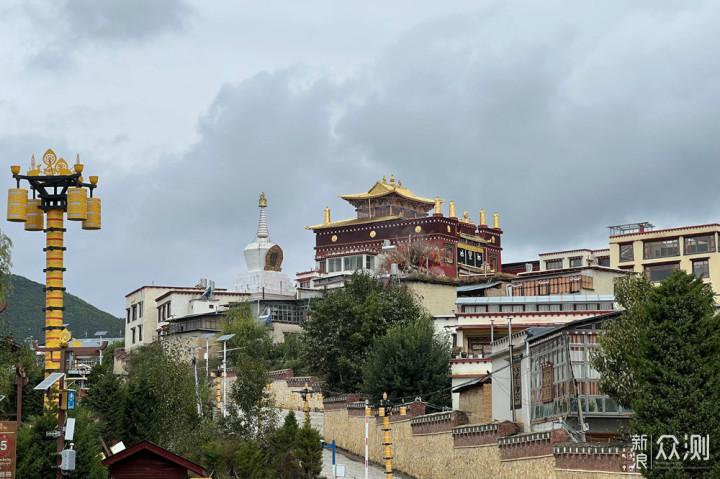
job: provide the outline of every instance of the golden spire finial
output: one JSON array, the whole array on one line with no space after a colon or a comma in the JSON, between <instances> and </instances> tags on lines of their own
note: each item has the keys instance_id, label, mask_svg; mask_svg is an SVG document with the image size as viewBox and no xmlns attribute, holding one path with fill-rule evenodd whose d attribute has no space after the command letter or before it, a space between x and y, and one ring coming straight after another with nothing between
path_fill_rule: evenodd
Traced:
<instances>
[{"instance_id":1,"label":"golden spire finial","mask_svg":"<svg viewBox=\"0 0 720 479\"><path fill-rule=\"evenodd\" d=\"M449 210L449 217L454 218L456 218L455 205L454 201L451 200Z\"/></svg>"},{"instance_id":2,"label":"golden spire finial","mask_svg":"<svg viewBox=\"0 0 720 479\"><path fill-rule=\"evenodd\" d=\"M383 175L382 180L383 183L386 183L387 182L386 177L387 176Z\"/></svg>"},{"instance_id":3,"label":"golden spire finial","mask_svg":"<svg viewBox=\"0 0 720 479\"><path fill-rule=\"evenodd\" d=\"M436 196L435 203L435 214L437 214L441 215L442 213L441 204L443 201L444 200L440 200L439 196Z\"/></svg>"},{"instance_id":4,"label":"golden spire finial","mask_svg":"<svg viewBox=\"0 0 720 479\"><path fill-rule=\"evenodd\" d=\"M79 152L77 155L76 161L76 165L75 163L74 168L75 172L80 173L82 173L84 164L83 166L80 162L79 156Z\"/></svg>"},{"instance_id":5,"label":"golden spire finial","mask_svg":"<svg viewBox=\"0 0 720 479\"><path fill-rule=\"evenodd\" d=\"M32 170L36 169L35 159L34 154L33 154L31 158L31 164L30 169Z\"/></svg>"},{"instance_id":6,"label":"golden spire finial","mask_svg":"<svg viewBox=\"0 0 720 479\"><path fill-rule=\"evenodd\" d=\"M330 210L329 206L326 206L324 212L324 224L326 225L330 223Z\"/></svg>"},{"instance_id":7,"label":"golden spire finial","mask_svg":"<svg viewBox=\"0 0 720 479\"><path fill-rule=\"evenodd\" d=\"M481 209L480 212L480 225L485 226L486 226L486 213L484 209Z\"/></svg>"},{"instance_id":8,"label":"golden spire finial","mask_svg":"<svg viewBox=\"0 0 720 479\"><path fill-rule=\"evenodd\" d=\"M402 183L401 180L398 180L398 186L401 187L402 187Z\"/></svg>"},{"instance_id":9,"label":"golden spire finial","mask_svg":"<svg viewBox=\"0 0 720 479\"><path fill-rule=\"evenodd\" d=\"M267 200L264 192L261 192L259 200L259 207L267 207Z\"/></svg>"},{"instance_id":10,"label":"golden spire finial","mask_svg":"<svg viewBox=\"0 0 720 479\"><path fill-rule=\"evenodd\" d=\"M493 215L493 228L498 229L499 229L499 215L496 211Z\"/></svg>"},{"instance_id":11,"label":"golden spire finial","mask_svg":"<svg viewBox=\"0 0 720 479\"><path fill-rule=\"evenodd\" d=\"M394 173L391 173L390 182L391 185L394 185Z\"/></svg>"}]
</instances>

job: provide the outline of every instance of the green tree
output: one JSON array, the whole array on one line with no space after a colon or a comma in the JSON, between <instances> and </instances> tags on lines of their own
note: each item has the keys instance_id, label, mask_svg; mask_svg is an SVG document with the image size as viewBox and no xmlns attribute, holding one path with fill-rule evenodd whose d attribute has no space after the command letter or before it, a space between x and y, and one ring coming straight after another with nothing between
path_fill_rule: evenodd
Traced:
<instances>
[{"instance_id":1,"label":"green tree","mask_svg":"<svg viewBox=\"0 0 720 479\"><path fill-rule=\"evenodd\" d=\"M88 389L87 394L83 399L82 403L100 417L99 433L107 443L126 439L125 418L125 406L127 391L127 387L119 376L115 375L112 370L112 361L106 361L101 365L96 365L92 370L88 378Z\"/></svg>"},{"instance_id":2,"label":"green tree","mask_svg":"<svg viewBox=\"0 0 720 479\"><path fill-rule=\"evenodd\" d=\"M12 242L8 236L6 236L0 229L0 302L4 301L6 297L11 290L11 274L12 262L11 260Z\"/></svg>"},{"instance_id":3,"label":"green tree","mask_svg":"<svg viewBox=\"0 0 720 479\"><path fill-rule=\"evenodd\" d=\"M77 452L76 461L76 468L73 473L74 477L90 479L106 479L108 476L108 471L101 463L101 455L102 451L101 444L99 440L100 434L99 424L92 420L90 412L87 407L80 406L73 414L76 420L76 425L74 439L74 448Z\"/></svg>"},{"instance_id":4,"label":"green tree","mask_svg":"<svg viewBox=\"0 0 720 479\"><path fill-rule=\"evenodd\" d=\"M252 479L263 479L267 477L266 457L264 452L256 440L249 440L243 442L237 453L234 470L237 477Z\"/></svg>"},{"instance_id":5,"label":"green tree","mask_svg":"<svg viewBox=\"0 0 720 479\"><path fill-rule=\"evenodd\" d=\"M228 363L236 376L229 393L228 409L230 416L224 421L226 434L247 439L257 434L262 435L273 432L276 427L277 416L269 394L265 386L269 381L268 359L272 348L272 341L269 330L255 319L247 302L230 309L225 315L223 334L235 334L227 343L227 348L232 350L228 355Z\"/></svg>"},{"instance_id":6,"label":"green tree","mask_svg":"<svg viewBox=\"0 0 720 479\"><path fill-rule=\"evenodd\" d=\"M403 325L391 328L386 335L375 342L370 349L363 370L364 383L363 392L370 398L380 398L385 391L390 398L413 398L418 395L424 395L427 401L444 406L450 406L450 367L451 345L448 336L435 333L431 317L423 317Z\"/></svg>"},{"instance_id":7,"label":"green tree","mask_svg":"<svg viewBox=\"0 0 720 479\"><path fill-rule=\"evenodd\" d=\"M125 427L128 446L144 439L152 441L182 456L195 457L199 454L205 431L201 418L198 414L194 375L189 361L183 359L182 355L169 344L162 342L156 342L137 349L131 356L127 368L127 391L124 409L126 418ZM209 391L204 390L200 393L209 401Z\"/></svg>"},{"instance_id":8,"label":"green tree","mask_svg":"<svg viewBox=\"0 0 720 479\"><path fill-rule=\"evenodd\" d=\"M714 439L720 436L720 321L714 303L712 290L698 278L678 269L655 288L644 277L621 280L617 287L617 299L626 309L619 322L604 325L599 340L603 352L593 359L594 366L602 375L601 388L622 404L631 408L635 413L631 421L632 434L645 434L657 440L661 435L674 435L682 443L687 435L696 434L710 437L710 460L664 462L665 469L656 466L642 472L647 478L720 477L720 444ZM665 448L670 450L670 444L666 443ZM709 469L692 469L698 467Z\"/></svg>"},{"instance_id":9,"label":"green tree","mask_svg":"<svg viewBox=\"0 0 720 479\"><path fill-rule=\"evenodd\" d=\"M270 435L267 442L268 461L272 469L276 472L279 477L284 477L299 468L299 464L293 454L291 459L295 459L296 467L292 466L290 458L286 453L293 451L299 427L293 410L289 412L285 418L283 426Z\"/></svg>"},{"instance_id":10,"label":"green tree","mask_svg":"<svg viewBox=\"0 0 720 479\"><path fill-rule=\"evenodd\" d=\"M392 285L386 285L381 281L364 274L356 273L345 284L344 288L324 291L321 298L313 299L310 304L310 320L303 323L305 348L304 357L311 370L320 375L324 383L324 389L336 392L359 392L362 388L362 371L368 348L392 326L404 324L425 314L424 310L412 293Z\"/></svg>"},{"instance_id":11,"label":"green tree","mask_svg":"<svg viewBox=\"0 0 720 479\"><path fill-rule=\"evenodd\" d=\"M17 435L17 457L16 476L22 478L50 479L55 477L56 453L57 444L56 440L46 438L45 433L57 429L57 420L56 411L48 410L46 414L34 416L22 424Z\"/></svg>"},{"instance_id":12,"label":"green tree","mask_svg":"<svg viewBox=\"0 0 720 479\"><path fill-rule=\"evenodd\" d=\"M321 437L319 432L307 422L298 431L296 437L294 453L300 463L300 469L302 473L299 477L309 479L313 479L318 477L322 468L322 447L320 441Z\"/></svg>"}]
</instances>

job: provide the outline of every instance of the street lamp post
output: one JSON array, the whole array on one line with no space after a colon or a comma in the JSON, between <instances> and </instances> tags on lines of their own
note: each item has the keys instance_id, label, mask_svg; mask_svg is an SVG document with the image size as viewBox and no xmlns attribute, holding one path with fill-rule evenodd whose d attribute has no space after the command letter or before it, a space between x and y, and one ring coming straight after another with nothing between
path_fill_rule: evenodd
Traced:
<instances>
[{"instance_id":1,"label":"street lamp post","mask_svg":"<svg viewBox=\"0 0 720 479\"><path fill-rule=\"evenodd\" d=\"M66 213L69 221L82 221L82 228L88 230L96 230L101 228L101 208L100 199L92 196L98 180L97 176L90 176L90 183L84 183L81 175L84 165L80 163L79 157L71 170L63 158L58 159L54 152L49 149L43 154L42 163L46 166L36 165L34 155L31 160L31 165L26 175L20 175L21 167L17 165L11 166L11 171L18 187L8 189L8 203L7 218L10 222L25 222L25 231L44 231L46 235L46 257L45 316L45 377L61 369L60 333L63 328L63 293L66 289L63 285L63 259L65 248L63 243L64 217ZM22 180L28 181L33 198L28 198L28 190L19 187Z\"/></svg>"},{"instance_id":2,"label":"street lamp post","mask_svg":"<svg viewBox=\"0 0 720 479\"><path fill-rule=\"evenodd\" d=\"M223 377L222 384L222 408L221 413L223 417L227 416L226 396L227 368L227 341L232 338L235 334L229 334L225 335L222 335L215 340L223 343L223 369L222 373Z\"/></svg>"}]
</instances>

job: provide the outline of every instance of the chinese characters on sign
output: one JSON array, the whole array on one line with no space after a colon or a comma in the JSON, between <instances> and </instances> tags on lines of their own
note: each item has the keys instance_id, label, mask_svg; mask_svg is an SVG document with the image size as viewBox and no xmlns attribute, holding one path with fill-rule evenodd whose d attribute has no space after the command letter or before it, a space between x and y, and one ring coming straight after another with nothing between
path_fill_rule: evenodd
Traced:
<instances>
[{"instance_id":1,"label":"chinese characters on sign","mask_svg":"<svg viewBox=\"0 0 720 479\"><path fill-rule=\"evenodd\" d=\"M632 448L630 453L623 453L622 458L630 461L622 465L622 470L628 472L639 471L643 469L664 468L674 467L673 461L683 462L688 461L708 461L710 457L710 446L709 435L685 434L682 441L674 435L662 435L655 441L647 435L632 435ZM696 469L703 469L701 467L694 467Z\"/></svg>"}]
</instances>

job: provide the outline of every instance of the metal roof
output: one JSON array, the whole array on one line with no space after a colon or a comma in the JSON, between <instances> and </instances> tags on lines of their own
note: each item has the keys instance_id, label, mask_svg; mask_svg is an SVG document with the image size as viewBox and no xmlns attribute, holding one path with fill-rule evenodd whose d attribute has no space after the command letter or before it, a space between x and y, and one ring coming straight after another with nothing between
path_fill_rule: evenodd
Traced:
<instances>
[{"instance_id":1,"label":"metal roof","mask_svg":"<svg viewBox=\"0 0 720 479\"><path fill-rule=\"evenodd\" d=\"M492 283L476 285L472 285L460 286L456 288L457 292L466 292L471 291L482 290L490 288L496 286L500 284L500 282L494 282Z\"/></svg>"}]
</instances>

